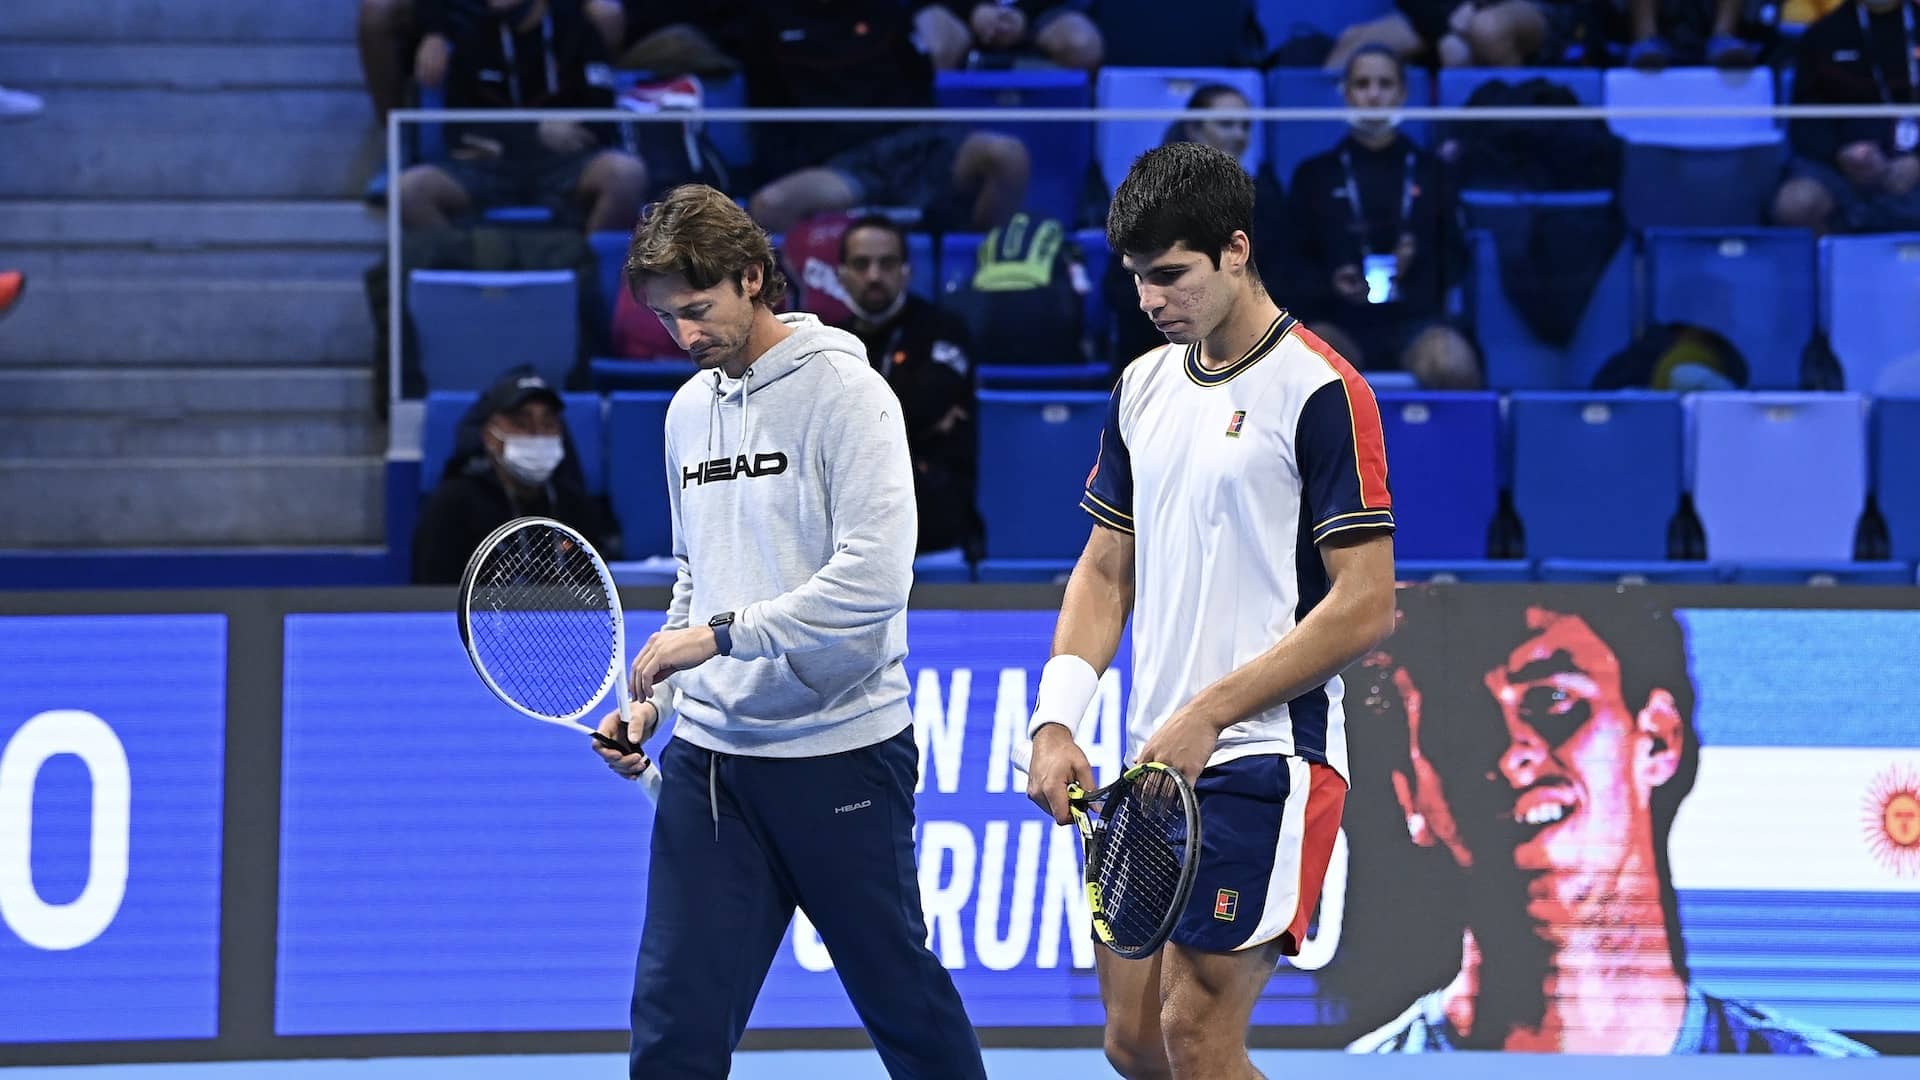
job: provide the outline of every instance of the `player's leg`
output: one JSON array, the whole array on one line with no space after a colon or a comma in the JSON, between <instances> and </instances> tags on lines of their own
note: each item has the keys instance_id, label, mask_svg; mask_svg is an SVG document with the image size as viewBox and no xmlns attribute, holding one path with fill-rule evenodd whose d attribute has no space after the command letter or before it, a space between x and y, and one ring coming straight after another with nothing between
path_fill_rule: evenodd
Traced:
<instances>
[{"instance_id":1,"label":"player's leg","mask_svg":"<svg viewBox=\"0 0 1920 1080\"><path fill-rule=\"evenodd\" d=\"M401 220L404 228L411 229L443 226L469 212L474 207L471 192L448 170L436 165L415 165L401 173L397 191L401 200Z\"/></svg>"},{"instance_id":2,"label":"player's leg","mask_svg":"<svg viewBox=\"0 0 1920 1080\"><path fill-rule=\"evenodd\" d=\"M761 841L742 815L727 780L740 759L715 756L675 738L662 753L663 786L652 832L646 915L637 962L632 1007L631 1076L724 1080L755 1000L791 918L794 903L787 885L776 872Z\"/></svg>"},{"instance_id":3,"label":"player's leg","mask_svg":"<svg viewBox=\"0 0 1920 1080\"><path fill-rule=\"evenodd\" d=\"M1538 51L1546 39L1548 25L1546 15L1534 0L1500 0L1476 10L1461 35L1471 50L1475 62L1481 66L1523 66Z\"/></svg>"},{"instance_id":4,"label":"player's leg","mask_svg":"<svg viewBox=\"0 0 1920 1080\"><path fill-rule=\"evenodd\" d=\"M648 174L644 163L639 157L620 150L604 150L586 160L579 172L575 194L578 201L587 207L586 226L588 232L609 231L629 231L634 227L648 186Z\"/></svg>"},{"instance_id":5,"label":"player's leg","mask_svg":"<svg viewBox=\"0 0 1920 1080\"><path fill-rule=\"evenodd\" d=\"M1297 954L1322 888L1344 806L1346 783L1334 769L1293 757L1258 754L1207 768L1195 786L1203 825L1201 850L1192 897L1177 923L1163 958L1161 1027L1173 1078L1187 1080L1259 1077L1246 1053L1245 1037L1252 1008L1280 956Z\"/></svg>"},{"instance_id":6,"label":"player's leg","mask_svg":"<svg viewBox=\"0 0 1920 1080\"><path fill-rule=\"evenodd\" d=\"M1086 14L1076 11L1057 11L1039 22L1032 34L1033 43L1043 55L1056 64L1070 69L1090 71L1098 68L1104 56L1104 39L1097 25Z\"/></svg>"},{"instance_id":7,"label":"player's leg","mask_svg":"<svg viewBox=\"0 0 1920 1080\"><path fill-rule=\"evenodd\" d=\"M1125 960L1104 948L1096 948L1096 970L1105 1019L1104 1050L1111 1067L1126 1080L1168 1080L1172 1075L1161 1027L1161 952L1142 960Z\"/></svg>"},{"instance_id":8,"label":"player's leg","mask_svg":"<svg viewBox=\"0 0 1920 1080\"><path fill-rule=\"evenodd\" d=\"M750 198L749 211L758 223L770 232L783 233L813 214L848 209L861 199L861 191L845 172L834 168L816 167L796 171L765 185Z\"/></svg>"},{"instance_id":9,"label":"player's leg","mask_svg":"<svg viewBox=\"0 0 1920 1080\"><path fill-rule=\"evenodd\" d=\"M928 947L913 845L914 797L918 768L918 752L910 725L893 737L863 749L806 759L758 759L752 762L755 819L773 839L779 863L793 883L795 898L816 926L850 998L892 1077L919 1080L985 1080L977 1038L950 975Z\"/></svg>"}]
</instances>

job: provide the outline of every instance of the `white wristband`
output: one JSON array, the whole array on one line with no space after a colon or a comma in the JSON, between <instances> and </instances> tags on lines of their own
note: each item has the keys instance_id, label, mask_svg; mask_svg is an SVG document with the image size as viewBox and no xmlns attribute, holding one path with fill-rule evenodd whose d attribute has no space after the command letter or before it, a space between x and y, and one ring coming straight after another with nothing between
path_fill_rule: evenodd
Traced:
<instances>
[{"instance_id":1,"label":"white wristband","mask_svg":"<svg viewBox=\"0 0 1920 1080\"><path fill-rule=\"evenodd\" d=\"M1043 669L1034 712L1028 728L1029 738L1043 726L1050 723L1063 724L1071 734L1077 734L1080 723L1098 691L1099 675L1087 661L1077 655L1062 654L1052 658Z\"/></svg>"}]
</instances>

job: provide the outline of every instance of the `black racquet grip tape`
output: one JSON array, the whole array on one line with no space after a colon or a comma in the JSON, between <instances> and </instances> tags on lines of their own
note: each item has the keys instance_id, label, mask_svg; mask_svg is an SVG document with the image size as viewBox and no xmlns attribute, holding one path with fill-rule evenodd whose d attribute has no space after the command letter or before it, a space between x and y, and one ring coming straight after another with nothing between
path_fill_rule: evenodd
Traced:
<instances>
[{"instance_id":1,"label":"black racquet grip tape","mask_svg":"<svg viewBox=\"0 0 1920 1080\"><path fill-rule=\"evenodd\" d=\"M623 755L640 752L626 743L624 735L617 741L596 731L591 733L591 737L598 743Z\"/></svg>"}]
</instances>

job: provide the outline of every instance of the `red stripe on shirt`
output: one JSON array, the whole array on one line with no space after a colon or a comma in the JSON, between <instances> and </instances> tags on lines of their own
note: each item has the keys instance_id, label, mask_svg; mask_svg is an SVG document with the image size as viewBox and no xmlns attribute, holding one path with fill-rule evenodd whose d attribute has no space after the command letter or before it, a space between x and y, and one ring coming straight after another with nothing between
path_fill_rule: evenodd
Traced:
<instances>
[{"instance_id":1,"label":"red stripe on shirt","mask_svg":"<svg viewBox=\"0 0 1920 1080\"><path fill-rule=\"evenodd\" d=\"M1321 357L1341 378L1346 395L1353 427L1356 461L1363 508L1391 508L1391 499L1387 485L1387 463L1382 422L1377 402L1370 386L1357 370L1324 341L1303 325L1297 325L1294 331L1301 341Z\"/></svg>"},{"instance_id":2,"label":"red stripe on shirt","mask_svg":"<svg viewBox=\"0 0 1920 1080\"><path fill-rule=\"evenodd\" d=\"M1347 790L1346 782L1335 769L1325 764L1311 763L1308 789L1306 793L1305 824L1299 861L1299 884L1294 918L1280 938L1281 951L1286 955L1298 955L1306 937L1309 923L1321 896L1341 822Z\"/></svg>"}]
</instances>

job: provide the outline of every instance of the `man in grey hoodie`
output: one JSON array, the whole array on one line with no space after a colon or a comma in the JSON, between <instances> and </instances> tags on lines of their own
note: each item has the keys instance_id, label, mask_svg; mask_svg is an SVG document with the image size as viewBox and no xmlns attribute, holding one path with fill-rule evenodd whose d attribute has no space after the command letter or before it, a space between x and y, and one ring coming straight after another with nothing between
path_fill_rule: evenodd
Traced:
<instances>
[{"instance_id":1,"label":"man in grey hoodie","mask_svg":"<svg viewBox=\"0 0 1920 1080\"><path fill-rule=\"evenodd\" d=\"M950 976L927 947L912 836L918 759L907 698L905 616L917 530L911 469L900 405L856 338L804 314L773 314L786 288L764 233L725 193L688 184L649 209L631 244L625 280L702 369L674 396L666 420L666 468L678 574L665 627L646 642L634 664L630 739L637 747L668 711L678 713L673 738L661 756L663 787L651 838L652 865L632 1006L631 1076L722 1079L796 906L807 913L833 957L848 993L892 1077L984 1079L978 1042ZM617 774L637 777L647 759L599 750ZM621 724L616 712L599 725L609 735Z\"/></svg>"}]
</instances>

